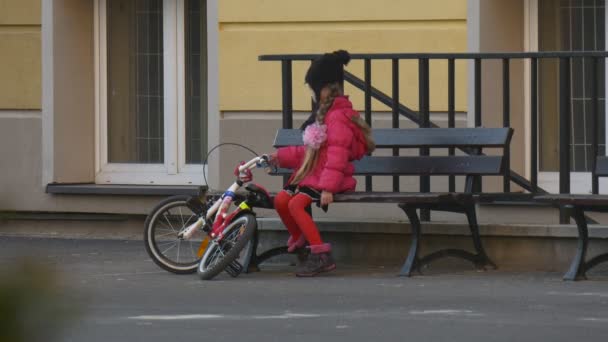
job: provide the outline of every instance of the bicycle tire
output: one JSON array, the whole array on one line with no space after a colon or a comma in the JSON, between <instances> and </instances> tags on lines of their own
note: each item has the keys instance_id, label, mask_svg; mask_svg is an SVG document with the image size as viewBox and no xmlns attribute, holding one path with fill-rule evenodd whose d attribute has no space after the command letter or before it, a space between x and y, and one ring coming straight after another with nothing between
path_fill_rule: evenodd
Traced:
<instances>
[{"instance_id":1,"label":"bicycle tire","mask_svg":"<svg viewBox=\"0 0 608 342\"><path fill-rule=\"evenodd\" d=\"M179 249L182 243L186 243L190 242L190 248L193 254L192 246L198 242L181 240L176 236L180 229L174 229L166 215L162 213L168 211L170 214L170 209L177 208L187 210L186 202L190 197L186 195L176 195L163 200L152 209L146 219L144 225L144 242L146 251L156 265L167 271L177 274L190 274L195 273L201 258L197 257L196 255L192 255L192 261L183 263L180 263L179 256ZM155 233L157 228L156 222L163 216L171 226L172 231L167 230L168 233L163 235L171 235L175 232L175 243L178 247L177 260L173 260L165 255L159 245L166 242L161 243ZM183 227L195 221L182 223ZM194 215L190 216L194 219Z\"/></svg>"},{"instance_id":2,"label":"bicycle tire","mask_svg":"<svg viewBox=\"0 0 608 342\"><path fill-rule=\"evenodd\" d=\"M211 280L223 271L238 258L241 252L248 243L252 242L257 226L256 216L252 213L247 211L238 215L234 219L226 228L224 238L219 244L215 242L211 242L200 261L197 271L199 277L203 280ZM219 261L217 261L209 267L208 263L213 256L213 253L218 253L224 247L220 244L229 242L230 234L236 234L235 229L239 229L244 226L245 228L238 235L238 239L234 244ZM245 258L249 259L251 255L246 255ZM250 247L248 253L253 252ZM240 265L245 267L247 265Z\"/></svg>"}]
</instances>

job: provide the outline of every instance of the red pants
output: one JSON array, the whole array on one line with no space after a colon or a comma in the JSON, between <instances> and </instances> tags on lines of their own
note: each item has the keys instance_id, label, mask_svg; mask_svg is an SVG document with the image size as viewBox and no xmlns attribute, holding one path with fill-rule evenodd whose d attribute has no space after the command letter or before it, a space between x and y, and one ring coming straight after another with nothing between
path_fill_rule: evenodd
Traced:
<instances>
[{"instance_id":1,"label":"red pants","mask_svg":"<svg viewBox=\"0 0 608 342\"><path fill-rule=\"evenodd\" d=\"M323 243L321 239L320 234L317 227L309 213L304 210L313 202L312 198L305 194L299 193L293 195L286 191L281 191L276 196L274 202L275 208L281 219L295 242L303 234L310 245L319 245Z\"/></svg>"}]
</instances>

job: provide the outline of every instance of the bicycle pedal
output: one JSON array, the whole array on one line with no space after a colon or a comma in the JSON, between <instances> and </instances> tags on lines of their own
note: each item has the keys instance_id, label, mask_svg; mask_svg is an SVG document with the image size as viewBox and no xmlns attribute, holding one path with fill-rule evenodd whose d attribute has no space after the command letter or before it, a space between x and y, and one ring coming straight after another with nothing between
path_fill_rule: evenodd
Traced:
<instances>
[{"instance_id":1,"label":"bicycle pedal","mask_svg":"<svg viewBox=\"0 0 608 342\"><path fill-rule=\"evenodd\" d=\"M238 277L242 272L244 268L243 267L239 262L235 260L227 266L225 270L230 276L234 277Z\"/></svg>"}]
</instances>

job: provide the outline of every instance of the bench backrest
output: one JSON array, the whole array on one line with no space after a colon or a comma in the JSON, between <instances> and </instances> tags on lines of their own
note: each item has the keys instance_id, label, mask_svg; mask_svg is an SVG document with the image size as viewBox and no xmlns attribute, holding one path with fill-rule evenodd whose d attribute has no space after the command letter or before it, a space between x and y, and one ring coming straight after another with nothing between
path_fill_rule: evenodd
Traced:
<instances>
[{"instance_id":1,"label":"bench backrest","mask_svg":"<svg viewBox=\"0 0 608 342\"><path fill-rule=\"evenodd\" d=\"M511 128L416 128L414 129L373 129L372 132L377 148L461 148L469 151L471 155L447 156L368 156L359 161L354 162L355 174L360 175L496 175L503 173L504 161L504 155L496 156L475 155L480 149L488 147L501 148L508 146L513 132ZM275 138L274 147L302 145L302 131L298 129L280 129ZM278 174L287 174L290 170L280 170Z\"/></svg>"}]
</instances>

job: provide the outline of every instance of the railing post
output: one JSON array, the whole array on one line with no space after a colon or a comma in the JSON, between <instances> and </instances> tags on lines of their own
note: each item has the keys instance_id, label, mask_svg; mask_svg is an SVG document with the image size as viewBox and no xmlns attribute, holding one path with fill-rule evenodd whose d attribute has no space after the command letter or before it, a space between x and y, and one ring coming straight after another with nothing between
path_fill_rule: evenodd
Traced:
<instances>
[{"instance_id":1,"label":"railing post","mask_svg":"<svg viewBox=\"0 0 608 342\"><path fill-rule=\"evenodd\" d=\"M599 85L598 68L599 58L594 57L591 64L592 68L591 74L593 75L593 81L591 95L591 120L590 124L592 128L591 141L592 152L591 165L592 187L592 194L599 194L599 181L596 172L596 160L598 153L598 110L599 106L598 101L599 100L598 96L600 84Z\"/></svg>"},{"instance_id":2,"label":"railing post","mask_svg":"<svg viewBox=\"0 0 608 342\"><path fill-rule=\"evenodd\" d=\"M475 58L474 61L474 98L475 96L474 105L475 112L474 115L474 127L482 127L482 87L481 72L481 58ZM475 181L473 187L473 192L478 193L482 191L482 180L481 176L476 176ZM482 151L480 148L477 153L481 153Z\"/></svg>"},{"instance_id":3,"label":"railing post","mask_svg":"<svg viewBox=\"0 0 608 342\"><path fill-rule=\"evenodd\" d=\"M570 97L571 93L570 76L570 57L560 57L559 78L559 156L559 188L560 194L570 194L570 133L571 129L570 118ZM560 223L569 223L569 217L565 210L560 209Z\"/></svg>"},{"instance_id":4,"label":"railing post","mask_svg":"<svg viewBox=\"0 0 608 342\"><path fill-rule=\"evenodd\" d=\"M455 58L449 58L448 61L448 128L455 128ZM455 192L455 176L449 176L449 192ZM455 148L449 147L448 154L452 157L455 153Z\"/></svg>"},{"instance_id":5,"label":"railing post","mask_svg":"<svg viewBox=\"0 0 608 342\"><path fill-rule=\"evenodd\" d=\"M420 128L430 128L430 119L429 98L430 94L429 73L429 60L426 58L421 58L418 60L419 64L419 108L421 119ZM430 176L420 176L420 192L425 193L430 192ZM430 210L426 209L421 209L420 214L420 219L423 221L430 221ZM429 156L429 148L420 148L420 156Z\"/></svg>"},{"instance_id":6,"label":"railing post","mask_svg":"<svg viewBox=\"0 0 608 342\"><path fill-rule=\"evenodd\" d=\"M503 127L510 127L510 61L508 58L504 58L503 61ZM504 149L504 158L505 164L504 168L503 185L503 192L507 193L510 192L510 147L508 144Z\"/></svg>"},{"instance_id":7,"label":"railing post","mask_svg":"<svg viewBox=\"0 0 608 342\"><path fill-rule=\"evenodd\" d=\"M282 74L282 128L287 129L293 129L293 113L292 90L292 60L281 60ZM286 175L283 178L283 183L287 183L290 177Z\"/></svg>"},{"instance_id":8,"label":"railing post","mask_svg":"<svg viewBox=\"0 0 608 342\"><path fill-rule=\"evenodd\" d=\"M392 59L392 128L399 128L399 59ZM400 192L400 185L399 176L393 176L393 192ZM399 148L393 148L393 156L399 156Z\"/></svg>"},{"instance_id":9,"label":"railing post","mask_svg":"<svg viewBox=\"0 0 608 342\"><path fill-rule=\"evenodd\" d=\"M282 66L282 127L285 129L289 129L293 128L293 114L292 91L292 60L281 60Z\"/></svg>"},{"instance_id":10,"label":"railing post","mask_svg":"<svg viewBox=\"0 0 608 342\"><path fill-rule=\"evenodd\" d=\"M372 126L371 113L371 59L368 58L364 60L364 75L365 87L364 91L365 119L368 125ZM372 180L371 176L365 176L365 188L368 192L372 191Z\"/></svg>"},{"instance_id":11,"label":"railing post","mask_svg":"<svg viewBox=\"0 0 608 342\"><path fill-rule=\"evenodd\" d=\"M538 58L532 58L531 61L530 95L531 102L530 114L530 132L531 136L530 141L530 180L532 191L530 192L536 193L538 190L538 182L537 178L538 172L538 83L537 79L538 73Z\"/></svg>"}]
</instances>

